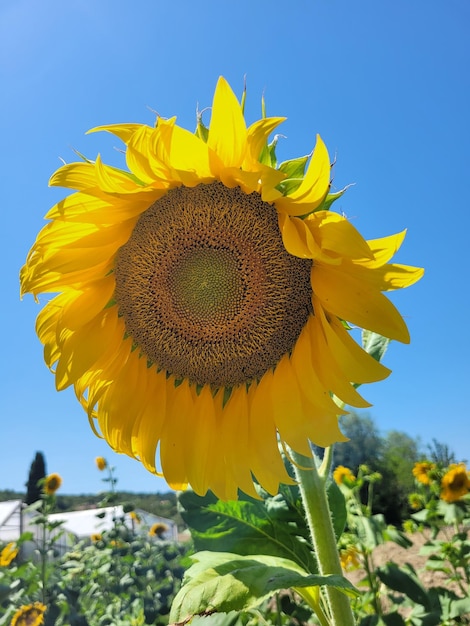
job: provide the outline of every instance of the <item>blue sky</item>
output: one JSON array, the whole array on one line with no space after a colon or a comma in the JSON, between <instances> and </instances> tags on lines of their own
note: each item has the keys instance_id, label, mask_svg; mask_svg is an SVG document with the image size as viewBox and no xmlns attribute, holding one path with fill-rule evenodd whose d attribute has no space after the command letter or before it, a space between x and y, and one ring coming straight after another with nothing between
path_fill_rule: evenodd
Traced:
<instances>
[{"instance_id":1,"label":"blue sky","mask_svg":"<svg viewBox=\"0 0 470 626\"><path fill-rule=\"evenodd\" d=\"M280 147L281 160L309 153L319 132L336 160L334 186L355 183L337 206L368 239L409 229L397 261L426 267L426 277L417 285L392 296L411 329L412 345L392 344L384 361L394 371L387 380L362 390L374 407L369 411L382 431L401 430L428 443L433 437L450 445L460 459L470 458L466 392L470 370L466 353L470 345L468 278L469 221L467 190L469 166L470 6L467 0L393 0L348 2L337 0L202 0L193 3L188 0L66 0L3 0L0 10L0 110L2 177L2 258L3 278L2 335L2 398L0 488L22 489L36 450L44 451L49 471L63 475L63 493L96 492L102 487L93 459L100 454L116 467L120 488L139 491L165 491L167 483L148 474L138 462L113 453L105 442L95 437L71 390L56 393L53 378L44 364L33 324L40 309L31 296L19 301L18 272L50 206L64 196L64 190L47 188L48 178L63 160L74 161L73 147L93 159L99 151L106 162L121 164L117 140L101 134L85 136L87 129L105 123L154 121L152 110L169 117L176 114L181 125L193 129L196 106L209 106L218 75L224 75L240 95L246 74L248 86L247 116L250 122L260 117L260 97L264 91L269 115L287 115Z\"/></svg>"}]
</instances>

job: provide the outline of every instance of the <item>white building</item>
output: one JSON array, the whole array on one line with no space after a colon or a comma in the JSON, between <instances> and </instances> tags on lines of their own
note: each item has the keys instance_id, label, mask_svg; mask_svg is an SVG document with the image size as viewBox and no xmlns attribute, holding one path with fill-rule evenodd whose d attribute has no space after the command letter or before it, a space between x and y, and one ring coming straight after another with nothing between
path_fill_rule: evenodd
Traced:
<instances>
[{"instance_id":1,"label":"white building","mask_svg":"<svg viewBox=\"0 0 470 626\"><path fill-rule=\"evenodd\" d=\"M91 541L91 537L113 529L116 522L121 523L138 535L147 535L154 524L165 524L166 530L156 540L162 539L176 542L178 535L176 523L172 520L152 514L140 509L134 511L135 515L129 513L125 513L121 505L108 507L50 514L48 518L51 523L59 523L50 535L61 535L54 544L54 548L61 554L72 548L78 541L87 540ZM0 544L18 540L22 533L31 532L34 540L23 543L22 550L23 558L30 558L34 552L37 542L42 541L42 526L32 523L37 512L28 510L21 500L0 502Z\"/></svg>"}]
</instances>

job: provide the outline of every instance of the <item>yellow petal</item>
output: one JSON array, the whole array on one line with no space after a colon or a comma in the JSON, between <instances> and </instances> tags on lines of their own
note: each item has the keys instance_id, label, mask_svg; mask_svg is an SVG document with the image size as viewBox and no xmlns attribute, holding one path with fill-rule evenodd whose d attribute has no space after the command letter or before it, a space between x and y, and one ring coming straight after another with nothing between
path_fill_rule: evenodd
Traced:
<instances>
[{"instance_id":1,"label":"yellow petal","mask_svg":"<svg viewBox=\"0 0 470 626\"><path fill-rule=\"evenodd\" d=\"M199 394L193 393L193 410L191 416L191 433L184 437L186 445L185 458L189 481L196 494L203 496L208 491L211 475L212 458L220 455L220 451L217 447L216 434L217 434L215 406L216 402L220 413L219 398L215 399L209 386L205 385L201 390Z\"/></svg>"},{"instance_id":2,"label":"yellow petal","mask_svg":"<svg viewBox=\"0 0 470 626\"><path fill-rule=\"evenodd\" d=\"M401 232L387 237L367 241L369 247L372 251L374 255L373 261L368 259L364 262L370 267L376 267L385 264L391 259L401 246L406 234L406 230Z\"/></svg>"},{"instance_id":3,"label":"yellow petal","mask_svg":"<svg viewBox=\"0 0 470 626\"><path fill-rule=\"evenodd\" d=\"M61 390L72 384L100 359L105 354L113 354L118 348L123 339L123 335L119 331L119 327L124 331L123 323L118 320L117 311L113 308L105 311L73 333L69 335L65 341L61 342L61 354L57 365L56 376L56 388Z\"/></svg>"},{"instance_id":4,"label":"yellow petal","mask_svg":"<svg viewBox=\"0 0 470 626\"><path fill-rule=\"evenodd\" d=\"M292 352L291 359L293 370L302 393L302 397L308 401L309 405L315 408L315 412L335 417L346 413L333 400L330 393L330 389L326 387L320 380L317 373L318 364L317 360L318 356L312 352L312 344L311 337L312 333L316 332L315 320L310 316L297 341Z\"/></svg>"},{"instance_id":5,"label":"yellow petal","mask_svg":"<svg viewBox=\"0 0 470 626\"><path fill-rule=\"evenodd\" d=\"M87 323L106 307L113 296L115 287L115 281L113 275L109 276L94 282L87 288L77 294L75 298L71 298L67 304L63 306L60 319L60 323L68 329L75 330Z\"/></svg>"},{"instance_id":6,"label":"yellow petal","mask_svg":"<svg viewBox=\"0 0 470 626\"><path fill-rule=\"evenodd\" d=\"M140 460L149 471L158 474L163 474L156 469L156 455L158 443L161 439L163 428L166 418L167 392L168 382L164 373L158 373L152 370L151 383L149 392L149 399L141 415L139 420L134 426L132 434L132 448L133 452Z\"/></svg>"},{"instance_id":7,"label":"yellow petal","mask_svg":"<svg viewBox=\"0 0 470 626\"><path fill-rule=\"evenodd\" d=\"M234 482L238 485L243 492L255 498L259 497L255 489L250 468L250 458L246 453L250 445L249 414L248 397L245 385L233 389L227 404L223 410L221 427L222 431L220 444L224 449L224 455L226 459L227 470L233 477Z\"/></svg>"},{"instance_id":8,"label":"yellow petal","mask_svg":"<svg viewBox=\"0 0 470 626\"><path fill-rule=\"evenodd\" d=\"M194 134L181 127L175 125L173 131L170 150L170 161L175 170L179 172L191 172L195 174L195 185L198 178L200 182L209 182L213 177L210 166L209 159L209 153L207 144L200 139Z\"/></svg>"},{"instance_id":9,"label":"yellow petal","mask_svg":"<svg viewBox=\"0 0 470 626\"><path fill-rule=\"evenodd\" d=\"M276 367L273 376L271 405L275 422L281 438L291 447L298 452L307 456L310 456L310 448L306 432L306 426L311 417L304 412L300 392L295 375L291 366L289 355L285 354Z\"/></svg>"},{"instance_id":10,"label":"yellow petal","mask_svg":"<svg viewBox=\"0 0 470 626\"><path fill-rule=\"evenodd\" d=\"M284 117L271 117L261 119L250 125L247 131L248 152L252 161L258 161L258 160L263 149L267 143L269 136L277 126L287 119Z\"/></svg>"},{"instance_id":11,"label":"yellow petal","mask_svg":"<svg viewBox=\"0 0 470 626\"><path fill-rule=\"evenodd\" d=\"M88 130L86 134L90 134L96 132L100 132L104 131L113 134L121 139L125 143L127 144L134 134L136 132L140 130L144 125L135 123L130 123L126 124L119 124L98 126Z\"/></svg>"},{"instance_id":12,"label":"yellow petal","mask_svg":"<svg viewBox=\"0 0 470 626\"><path fill-rule=\"evenodd\" d=\"M167 388L167 417L163 428L160 445L160 454L162 470L166 480L173 489L180 490L186 489L189 479L186 463L186 457L185 453L191 442L193 431L191 425L194 403L190 387L186 379L176 388L169 384Z\"/></svg>"},{"instance_id":13,"label":"yellow petal","mask_svg":"<svg viewBox=\"0 0 470 626\"><path fill-rule=\"evenodd\" d=\"M332 392L346 404L361 408L366 408L371 406L356 390L350 383L341 369L341 364L336 361L327 342L319 317L321 311L321 307L317 307L315 311L315 315L312 320L312 331L310 337L312 345L312 352L316 361L316 370L319 378L324 386Z\"/></svg>"},{"instance_id":14,"label":"yellow petal","mask_svg":"<svg viewBox=\"0 0 470 626\"><path fill-rule=\"evenodd\" d=\"M258 481L268 493L274 494L278 492L279 482L290 483L292 482L285 468L279 451L276 430L271 407L273 373L267 370L258 385L252 384L249 391L250 421L250 461L252 470Z\"/></svg>"},{"instance_id":15,"label":"yellow petal","mask_svg":"<svg viewBox=\"0 0 470 626\"><path fill-rule=\"evenodd\" d=\"M313 154L301 185L293 192L288 196L283 196L275 201L275 206L280 211L295 216L304 215L311 212L321 204L329 190L330 182L330 163L327 148L318 134L317 137L317 143Z\"/></svg>"},{"instance_id":16,"label":"yellow petal","mask_svg":"<svg viewBox=\"0 0 470 626\"><path fill-rule=\"evenodd\" d=\"M217 155L224 167L240 167L245 156L247 145L247 130L243 114L239 103L230 86L224 78L220 77L217 84L213 100L210 125L207 146ZM210 163L214 174L219 174L219 164Z\"/></svg>"},{"instance_id":17,"label":"yellow petal","mask_svg":"<svg viewBox=\"0 0 470 626\"><path fill-rule=\"evenodd\" d=\"M84 190L88 188L95 187L97 183L95 165L92 163L84 162L82 163L73 163L67 164L58 169L52 176L49 181L49 186L57 186L79 190Z\"/></svg>"},{"instance_id":18,"label":"yellow petal","mask_svg":"<svg viewBox=\"0 0 470 626\"><path fill-rule=\"evenodd\" d=\"M309 227L316 236L315 238L322 251L326 250L342 257L373 259L373 252L369 247L368 243L351 223L345 218L333 212L327 211L318 211L308 216L304 221L307 227Z\"/></svg>"},{"instance_id":19,"label":"yellow petal","mask_svg":"<svg viewBox=\"0 0 470 626\"><path fill-rule=\"evenodd\" d=\"M395 339L404 343L409 343L410 338L405 322L396 308L384 295L357 278L344 272L341 267L329 266L318 263L312 268L311 281L313 291L320 300L324 309L340 318L367 329L371 330L391 339Z\"/></svg>"},{"instance_id":20,"label":"yellow petal","mask_svg":"<svg viewBox=\"0 0 470 626\"><path fill-rule=\"evenodd\" d=\"M327 343L337 363L339 363L348 380L360 384L373 382L385 379L390 374L390 370L367 353L353 338L339 319L332 315L328 321L324 315L320 303L316 304L315 299L314 304L315 310L319 312L319 318L323 326Z\"/></svg>"}]
</instances>

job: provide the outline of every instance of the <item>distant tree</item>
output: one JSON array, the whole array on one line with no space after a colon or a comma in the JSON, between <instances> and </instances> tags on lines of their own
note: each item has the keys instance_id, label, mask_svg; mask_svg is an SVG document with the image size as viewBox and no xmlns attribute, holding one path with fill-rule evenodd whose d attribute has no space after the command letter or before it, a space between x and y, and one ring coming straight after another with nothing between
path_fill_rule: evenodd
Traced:
<instances>
[{"instance_id":1,"label":"distant tree","mask_svg":"<svg viewBox=\"0 0 470 626\"><path fill-rule=\"evenodd\" d=\"M409 513L408 495L414 490L414 479L412 473L413 467L420 457L419 442L401 431L390 431L383 440L382 452L378 461L373 464L374 469L382 474L382 480L375 490L374 505L374 510L383 513L388 523L399 524Z\"/></svg>"},{"instance_id":2,"label":"distant tree","mask_svg":"<svg viewBox=\"0 0 470 626\"><path fill-rule=\"evenodd\" d=\"M454 452L450 449L448 445L440 442L435 439L432 439L432 443L427 446L429 460L443 467L446 467L453 463L458 463Z\"/></svg>"},{"instance_id":3,"label":"distant tree","mask_svg":"<svg viewBox=\"0 0 470 626\"><path fill-rule=\"evenodd\" d=\"M334 452L334 466L342 465L348 467L355 473L361 464L374 465L380 458L383 445L383 441L372 418L366 416L362 416L352 411L341 419L341 430L349 439L349 441L336 444Z\"/></svg>"},{"instance_id":4,"label":"distant tree","mask_svg":"<svg viewBox=\"0 0 470 626\"><path fill-rule=\"evenodd\" d=\"M42 491L38 484L41 479L45 478L46 474L46 468L44 456L41 452L37 452L35 457L31 465L28 480L26 484L27 491L25 501L27 505L32 504L40 499L41 499Z\"/></svg>"}]
</instances>

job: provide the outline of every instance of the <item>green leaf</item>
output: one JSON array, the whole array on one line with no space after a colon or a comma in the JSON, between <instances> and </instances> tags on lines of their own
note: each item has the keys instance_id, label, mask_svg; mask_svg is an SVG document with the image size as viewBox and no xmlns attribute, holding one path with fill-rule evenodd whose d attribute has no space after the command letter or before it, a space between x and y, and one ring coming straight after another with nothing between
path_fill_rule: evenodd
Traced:
<instances>
[{"instance_id":1,"label":"green leaf","mask_svg":"<svg viewBox=\"0 0 470 626\"><path fill-rule=\"evenodd\" d=\"M309 533L296 486L283 486L279 495L272 497L266 496L264 500L255 500L242 493L238 501L220 502L211 492L202 498L190 491L183 492L179 498L182 518L189 527L196 550L207 550L236 553L240 555L261 554L286 558L292 560L305 570L315 574L317 568L312 547L309 541Z\"/></svg>"},{"instance_id":2,"label":"green leaf","mask_svg":"<svg viewBox=\"0 0 470 626\"><path fill-rule=\"evenodd\" d=\"M289 588L300 588L329 585L353 596L357 593L351 583L341 576L329 576L309 575L295 563L287 559L258 555L243 557L228 553L200 552L191 557L197 562L186 573L183 586L174 599L170 615L170 623L183 624L196 615L205 615L217 612L241 611L251 609L278 590Z\"/></svg>"},{"instance_id":3,"label":"green leaf","mask_svg":"<svg viewBox=\"0 0 470 626\"><path fill-rule=\"evenodd\" d=\"M377 569L377 573L381 581L393 590L404 594L414 602L423 606L427 611L432 608L430 599L426 591L410 567L408 565L408 572L404 570L406 566L399 568L395 563L389 563L385 566Z\"/></svg>"},{"instance_id":4,"label":"green leaf","mask_svg":"<svg viewBox=\"0 0 470 626\"><path fill-rule=\"evenodd\" d=\"M384 355L391 340L376 333L368 330L362 330L362 343L364 350L370 354L373 358L380 362Z\"/></svg>"},{"instance_id":5,"label":"green leaf","mask_svg":"<svg viewBox=\"0 0 470 626\"><path fill-rule=\"evenodd\" d=\"M191 626L244 626L250 617L246 615L244 616L237 611L232 611L228 613L222 613L195 617L191 621Z\"/></svg>"},{"instance_id":6,"label":"green leaf","mask_svg":"<svg viewBox=\"0 0 470 626\"><path fill-rule=\"evenodd\" d=\"M398 545L404 548L408 548L412 546L413 542L404 533L393 526L387 526L383 532L383 537L385 541L392 541Z\"/></svg>"}]
</instances>

